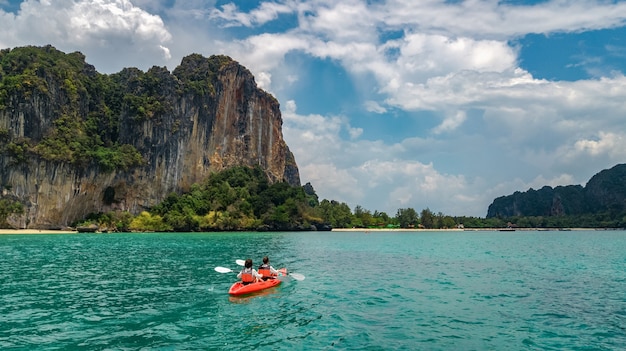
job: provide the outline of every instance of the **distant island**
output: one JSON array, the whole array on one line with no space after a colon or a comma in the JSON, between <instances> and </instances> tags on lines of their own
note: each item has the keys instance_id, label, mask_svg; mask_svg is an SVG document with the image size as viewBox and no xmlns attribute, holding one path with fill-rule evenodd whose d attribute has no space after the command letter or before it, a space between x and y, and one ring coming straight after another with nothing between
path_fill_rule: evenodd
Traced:
<instances>
[{"instance_id":1,"label":"distant island","mask_svg":"<svg viewBox=\"0 0 626 351\"><path fill-rule=\"evenodd\" d=\"M603 170L592 177L584 187L577 185L559 186L554 188L546 186L538 190L530 189L525 192L516 192L512 195L504 196L495 199L488 209L487 219L504 219L520 227L537 227L541 228L570 227L597 228L621 228L626 227L626 164L619 164L609 169Z\"/></svg>"}]
</instances>

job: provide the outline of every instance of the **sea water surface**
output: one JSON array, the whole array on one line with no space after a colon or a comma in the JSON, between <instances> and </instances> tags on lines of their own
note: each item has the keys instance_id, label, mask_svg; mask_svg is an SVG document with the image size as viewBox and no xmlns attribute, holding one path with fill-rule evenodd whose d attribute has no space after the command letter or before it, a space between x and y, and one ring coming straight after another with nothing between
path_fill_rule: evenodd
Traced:
<instances>
[{"instance_id":1,"label":"sea water surface","mask_svg":"<svg viewBox=\"0 0 626 351\"><path fill-rule=\"evenodd\" d=\"M0 350L441 350L620 350L626 348L626 231L474 232L421 232L204 233L140 234L0 235ZM237 269L236 259L252 258L256 265L264 255L269 255L272 264L306 276L305 281L287 280L281 286L257 295L240 298L228 297L227 290L236 279L236 273L217 274L216 265Z\"/></svg>"}]
</instances>

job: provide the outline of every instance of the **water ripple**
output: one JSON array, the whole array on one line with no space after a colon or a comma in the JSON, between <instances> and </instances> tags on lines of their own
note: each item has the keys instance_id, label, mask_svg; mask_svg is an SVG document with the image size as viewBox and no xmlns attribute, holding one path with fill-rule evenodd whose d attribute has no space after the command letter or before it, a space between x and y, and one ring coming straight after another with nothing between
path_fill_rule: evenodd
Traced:
<instances>
[{"instance_id":1,"label":"water ripple","mask_svg":"<svg viewBox=\"0 0 626 351\"><path fill-rule=\"evenodd\" d=\"M0 236L0 316L0 348L19 350L165 350L250 349L273 350L344 350L454 350L615 350L626 346L626 232L599 233L527 233L502 236L497 233L420 233L247 233ZM226 293L235 275L213 272L215 265L236 268L235 259L252 257L256 261L267 253L275 264L306 275L305 281L291 280L261 294L240 298L229 298Z\"/></svg>"}]
</instances>

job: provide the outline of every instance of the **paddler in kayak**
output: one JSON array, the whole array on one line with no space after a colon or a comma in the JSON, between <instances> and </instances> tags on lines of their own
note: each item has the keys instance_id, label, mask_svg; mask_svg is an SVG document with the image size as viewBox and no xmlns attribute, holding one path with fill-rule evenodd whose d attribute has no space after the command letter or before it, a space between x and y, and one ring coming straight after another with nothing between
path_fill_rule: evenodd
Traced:
<instances>
[{"instance_id":1,"label":"paddler in kayak","mask_svg":"<svg viewBox=\"0 0 626 351\"><path fill-rule=\"evenodd\" d=\"M253 263L252 259L246 259L245 261L243 270L237 275L237 278L241 279L244 286L245 285L262 280L263 276L257 272L253 267L252 269Z\"/></svg>"},{"instance_id":2,"label":"paddler in kayak","mask_svg":"<svg viewBox=\"0 0 626 351\"><path fill-rule=\"evenodd\" d=\"M260 265L258 269L259 274L263 275L263 280L272 279L273 279L277 276L278 276L279 272L271 266L269 260L268 256L263 257L263 264Z\"/></svg>"}]
</instances>

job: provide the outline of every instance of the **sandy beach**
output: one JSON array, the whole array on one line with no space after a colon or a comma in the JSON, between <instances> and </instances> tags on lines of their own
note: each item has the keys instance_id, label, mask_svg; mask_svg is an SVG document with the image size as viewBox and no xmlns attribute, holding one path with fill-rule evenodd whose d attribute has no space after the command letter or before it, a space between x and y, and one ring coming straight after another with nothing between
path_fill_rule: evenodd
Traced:
<instances>
[{"instance_id":1,"label":"sandy beach","mask_svg":"<svg viewBox=\"0 0 626 351\"><path fill-rule=\"evenodd\" d=\"M464 229L419 229L411 228L413 229L403 228L333 228L332 231L341 232L409 232L432 231L464 231Z\"/></svg>"},{"instance_id":2,"label":"sandy beach","mask_svg":"<svg viewBox=\"0 0 626 351\"><path fill-rule=\"evenodd\" d=\"M458 228L450 229L415 229L389 228L333 228L332 231L339 232L427 232L438 231L461 232L491 231L563 231L582 231L605 230L623 230L619 228L611 229L581 228L515 228L514 230L502 228L472 228L456 229Z\"/></svg>"},{"instance_id":3,"label":"sandy beach","mask_svg":"<svg viewBox=\"0 0 626 351\"><path fill-rule=\"evenodd\" d=\"M0 229L0 235L7 234L73 234L78 233L77 231L67 230L49 230L29 229Z\"/></svg>"}]
</instances>

